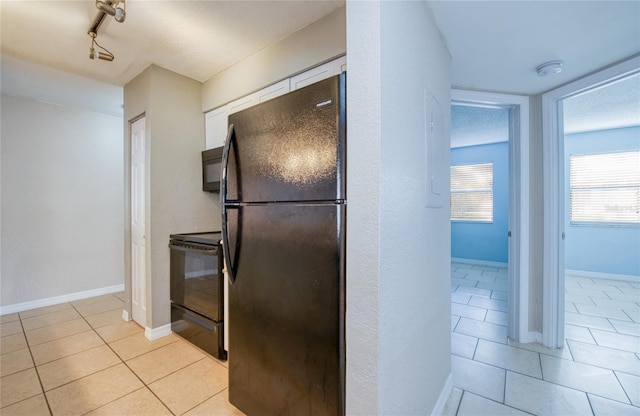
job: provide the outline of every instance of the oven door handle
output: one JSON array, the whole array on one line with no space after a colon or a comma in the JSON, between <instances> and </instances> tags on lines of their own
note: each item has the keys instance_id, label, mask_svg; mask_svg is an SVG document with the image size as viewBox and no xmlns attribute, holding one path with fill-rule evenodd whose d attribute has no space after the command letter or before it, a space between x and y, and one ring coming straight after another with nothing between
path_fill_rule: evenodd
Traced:
<instances>
[{"instance_id":1,"label":"oven door handle","mask_svg":"<svg viewBox=\"0 0 640 416\"><path fill-rule=\"evenodd\" d=\"M187 247L182 245L170 243L168 248L175 250L206 255L217 255L217 248L199 248L191 246Z\"/></svg>"}]
</instances>

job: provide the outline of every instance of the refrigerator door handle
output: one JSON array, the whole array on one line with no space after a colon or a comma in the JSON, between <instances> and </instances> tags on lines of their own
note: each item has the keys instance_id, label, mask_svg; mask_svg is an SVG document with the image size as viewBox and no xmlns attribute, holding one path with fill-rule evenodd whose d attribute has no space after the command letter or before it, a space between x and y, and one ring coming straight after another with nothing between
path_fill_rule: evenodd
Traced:
<instances>
[{"instance_id":1,"label":"refrigerator door handle","mask_svg":"<svg viewBox=\"0 0 640 416\"><path fill-rule=\"evenodd\" d=\"M234 284L236 280L237 262L239 256L240 246L240 239L241 229L239 223L236 238L236 243L234 249L234 255L232 259L228 225L227 223L228 219L227 210L234 209L238 210L238 222L240 223L242 208L238 205L228 205L222 207L222 229L223 249L226 265L226 269L228 273L230 283Z\"/></svg>"},{"instance_id":2,"label":"refrigerator door handle","mask_svg":"<svg viewBox=\"0 0 640 416\"><path fill-rule=\"evenodd\" d=\"M233 124L229 124L228 132L223 151L222 158L221 188L221 205L224 206L226 202L227 194L227 173L229 158L229 153L231 148L231 144L235 139L235 129Z\"/></svg>"},{"instance_id":3,"label":"refrigerator door handle","mask_svg":"<svg viewBox=\"0 0 640 416\"><path fill-rule=\"evenodd\" d=\"M229 158L229 154L232 142L235 138L234 124L230 124L227 137L223 151L222 160L221 190L222 224L222 229L223 249L229 280L231 284L235 283L236 272L236 268L231 256L231 251L228 226L228 209L238 209L238 206L227 206L227 173ZM239 246L236 243L235 251L236 255L234 256L237 258Z\"/></svg>"}]
</instances>

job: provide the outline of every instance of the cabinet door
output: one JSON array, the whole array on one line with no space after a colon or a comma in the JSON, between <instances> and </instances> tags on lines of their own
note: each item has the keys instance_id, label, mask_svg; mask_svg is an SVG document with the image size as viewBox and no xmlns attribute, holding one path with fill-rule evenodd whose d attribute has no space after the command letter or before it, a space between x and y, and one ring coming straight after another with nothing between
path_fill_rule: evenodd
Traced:
<instances>
[{"instance_id":1,"label":"cabinet door","mask_svg":"<svg viewBox=\"0 0 640 416\"><path fill-rule=\"evenodd\" d=\"M342 57L311 69L291 78L291 90L293 91L306 86L338 74L345 70L346 70L346 56Z\"/></svg>"},{"instance_id":2,"label":"cabinet door","mask_svg":"<svg viewBox=\"0 0 640 416\"><path fill-rule=\"evenodd\" d=\"M232 102L227 105L228 109L228 115L245 109L259 103L258 98L255 93L241 98Z\"/></svg>"},{"instance_id":3,"label":"cabinet door","mask_svg":"<svg viewBox=\"0 0 640 416\"><path fill-rule=\"evenodd\" d=\"M227 122L228 110L226 105L205 113L205 149L209 149L222 146L224 145L227 133Z\"/></svg>"},{"instance_id":4,"label":"cabinet door","mask_svg":"<svg viewBox=\"0 0 640 416\"><path fill-rule=\"evenodd\" d=\"M289 93L289 79L281 81L232 102L228 104L229 110L228 115L245 109L252 106L284 94Z\"/></svg>"},{"instance_id":5,"label":"cabinet door","mask_svg":"<svg viewBox=\"0 0 640 416\"><path fill-rule=\"evenodd\" d=\"M258 102L262 103L271 99L285 94L290 91L290 82L289 78L286 79L272 85L261 90L256 93Z\"/></svg>"}]
</instances>

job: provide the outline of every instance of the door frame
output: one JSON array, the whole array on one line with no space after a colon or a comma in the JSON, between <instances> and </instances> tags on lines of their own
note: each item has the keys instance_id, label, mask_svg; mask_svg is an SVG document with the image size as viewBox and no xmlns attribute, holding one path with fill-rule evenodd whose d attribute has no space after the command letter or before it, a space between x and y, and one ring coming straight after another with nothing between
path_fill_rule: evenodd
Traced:
<instances>
[{"instance_id":1,"label":"door frame","mask_svg":"<svg viewBox=\"0 0 640 416\"><path fill-rule=\"evenodd\" d=\"M543 173L543 216L543 261L542 342L544 346L551 348L562 348L564 344L564 237L564 140L562 140L563 121L562 108L559 104L562 100L621 78L640 72L640 55L627 60L557 88L542 95Z\"/></svg>"},{"instance_id":2,"label":"door frame","mask_svg":"<svg viewBox=\"0 0 640 416\"><path fill-rule=\"evenodd\" d=\"M529 331L529 275L530 209L529 204L530 188L529 183L530 171L529 154L530 150L529 139L529 97L525 96L472 91L459 89L451 89L451 101L456 103L474 105L490 105L509 109L510 118L509 157L509 230L512 236L509 240L508 275L508 337L519 343L539 342L539 334Z\"/></svg>"}]
</instances>

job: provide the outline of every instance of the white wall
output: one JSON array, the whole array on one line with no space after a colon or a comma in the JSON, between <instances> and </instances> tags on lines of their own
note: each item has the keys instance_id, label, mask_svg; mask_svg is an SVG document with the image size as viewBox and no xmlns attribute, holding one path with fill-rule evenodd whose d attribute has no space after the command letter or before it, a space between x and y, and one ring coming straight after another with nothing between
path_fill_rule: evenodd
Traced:
<instances>
[{"instance_id":1,"label":"white wall","mask_svg":"<svg viewBox=\"0 0 640 416\"><path fill-rule=\"evenodd\" d=\"M12 96L30 98L38 101L58 104L104 114L122 117L123 113L123 89L119 86L98 81L19 59L8 55L1 55L1 83L2 93Z\"/></svg>"},{"instance_id":2,"label":"white wall","mask_svg":"<svg viewBox=\"0 0 640 416\"><path fill-rule=\"evenodd\" d=\"M123 247L122 236L123 172L122 155L123 143L122 118L72 107L40 102L33 99L2 94L1 134L2 158L1 168L2 266L2 286L1 303L2 307L123 284Z\"/></svg>"},{"instance_id":3,"label":"white wall","mask_svg":"<svg viewBox=\"0 0 640 416\"><path fill-rule=\"evenodd\" d=\"M348 104L348 136L347 320L347 414L430 414L446 400L450 387L450 254L449 201L445 194L441 208L426 208L427 169L444 180L444 189L448 190L449 156L450 57L427 5L423 2L369 2L347 2ZM429 167L425 155L425 91L431 91L444 111L443 134L433 148L442 154Z\"/></svg>"},{"instance_id":4,"label":"white wall","mask_svg":"<svg viewBox=\"0 0 640 416\"><path fill-rule=\"evenodd\" d=\"M380 266L380 219L381 123L380 101L381 97L380 54L380 2L347 2L347 46L349 62L347 77L347 228L346 290L347 296L346 321L346 414L351 415L370 415L381 414L378 401L379 390L379 341L382 323L379 316ZM371 27L375 29L367 33Z\"/></svg>"}]
</instances>

